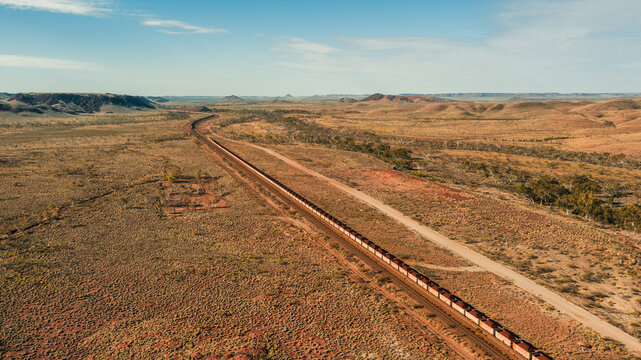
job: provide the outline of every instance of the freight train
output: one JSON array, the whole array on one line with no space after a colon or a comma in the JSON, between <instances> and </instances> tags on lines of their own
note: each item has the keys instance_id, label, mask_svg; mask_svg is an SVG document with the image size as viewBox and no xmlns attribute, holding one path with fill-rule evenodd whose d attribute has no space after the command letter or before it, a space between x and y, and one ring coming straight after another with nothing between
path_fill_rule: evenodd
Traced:
<instances>
[{"instance_id":1,"label":"freight train","mask_svg":"<svg viewBox=\"0 0 641 360\"><path fill-rule=\"evenodd\" d=\"M209 116L191 122L191 133L208 146L218 150L233 158L239 164L268 182L289 198L297 203L319 219L334 228L346 238L380 260L387 267L400 274L419 286L427 297L439 301L465 317L470 323L486 332L527 360L551 360L552 358L487 316L452 293L391 254L308 200L269 175L243 159L216 141L202 135L196 128L196 123L214 116Z\"/></svg>"}]
</instances>

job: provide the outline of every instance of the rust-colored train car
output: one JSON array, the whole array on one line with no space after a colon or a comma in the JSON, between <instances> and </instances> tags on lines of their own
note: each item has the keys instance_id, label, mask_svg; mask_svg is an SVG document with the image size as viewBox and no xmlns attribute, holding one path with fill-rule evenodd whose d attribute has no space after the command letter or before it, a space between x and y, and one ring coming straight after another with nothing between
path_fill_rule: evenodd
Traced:
<instances>
[{"instance_id":1,"label":"rust-colored train car","mask_svg":"<svg viewBox=\"0 0 641 360\"><path fill-rule=\"evenodd\" d=\"M399 260L399 262L398 271L405 276L409 275L408 274L408 272L409 266L403 262Z\"/></svg>"},{"instance_id":2,"label":"rust-colored train car","mask_svg":"<svg viewBox=\"0 0 641 360\"><path fill-rule=\"evenodd\" d=\"M391 265L393 269L398 270L399 270L399 265L403 263L399 260L400 259L394 258L391 261Z\"/></svg>"},{"instance_id":3,"label":"rust-colored train car","mask_svg":"<svg viewBox=\"0 0 641 360\"><path fill-rule=\"evenodd\" d=\"M429 279L423 275L419 273L418 277L417 282L419 285L420 286L426 290L427 290L428 286Z\"/></svg>"},{"instance_id":4,"label":"rust-colored train car","mask_svg":"<svg viewBox=\"0 0 641 360\"><path fill-rule=\"evenodd\" d=\"M417 282L418 280L419 273L415 270L412 268L408 266L407 272L408 270L408 275L407 275L410 280L414 282Z\"/></svg>"},{"instance_id":5,"label":"rust-colored train car","mask_svg":"<svg viewBox=\"0 0 641 360\"><path fill-rule=\"evenodd\" d=\"M439 297L439 290L441 289L439 285L437 283L433 282L429 282L428 285L428 291L433 295L437 297Z\"/></svg>"},{"instance_id":6,"label":"rust-colored train car","mask_svg":"<svg viewBox=\"0 0 641 360\"><path fill-rule=\"evenodd\" d=\"M525 341L521 340L514 340L511 346L514 350L522 356L528 360L533 358L532 356L535 352L535 348L530 344Z\"/></svg>"},{"instance_id":7,"label":"rust-colored train car","mask_svg":"<svg viewBox=\"0 0 641 360\"><path fill-rule=\"evenodd\" d=\"M383 250L378 245L374 245L374 252L375 254L378 258L382 259L383 255Z\"/></svg>"},{"instance_id":8,"label":"rust-colored train car","mask_svg":"<svg viewBox=\"0 0 641 360\"><path fill-rule=\"evenodd\" d=\"M376 245L372 242L368 240L367 243L367 250L372 253L375 253L375 247Z\"/></svg>"},{"instance_id":9,"label":"rust-colored train car","mask_svg":"<svg viewBox=\"0 0 641 360\"><path fill-rule=\"evenodd\" d=\"M499 329L500 329L500 325L494 321L490 319L487 319L480 321L479 326L484 330L491 334L493 337L498 328Z\"/></svg>"},{"instance_id":10,"label":"rust-colored train car","mask_svg":"<svg viewBox=\"0 0 641 360\"><path fill-rule=\"evenodd\" d=\"M481 312L475 309L471 309L471 310L466 311L465 316L473 322L478 325L482 320L486 319L486 316Z\"/></svg>"},{"instance_id":11,"label":"rust-colored train car","mask_svg":"<svg viewBox=\"0 0 641 360\"><path fill-rule=\"evenodd\" d=\"M472 308L471 306L459 298L455 299L457 300L453 300L452 304L452 308L453 308L457 311L463 315L465 315L468 310Z\"/></svg>"},{"instance_id":12,"label":"rust-colored train car","mask_svg":"<svg viewBox=\"0 0 641 360\"><path fill-rule=\"evenodd\" d=\"M532 354L531 359L534 360L552 360L552 358L545 354L541 352L536 352Z\"/></svg>"},{"instance_id":13,"label":"rust-colored train car","mask_svg":"<svg viewBox=\"0 0 641 360\"><path fill-rule=\"evenodd\" d=\"M495 337L505 344L509 347L513 347L512 346L513 341L517 340L518 338L515 334L510 331L506 329L502 329L495 332Z\"/></svg>"},{"instance_id":14,"label":"rust-colored train car","mask_svg":"<svg viewBox=\"0 0 641 360\"><path fill-rule=\"evenodd\" d=\"M439 299L445 303L449 306L451 306L452 302L452 298L453 296L450 292L443 288L442 287L439 291Z\"/></svg>"}]
</instances>

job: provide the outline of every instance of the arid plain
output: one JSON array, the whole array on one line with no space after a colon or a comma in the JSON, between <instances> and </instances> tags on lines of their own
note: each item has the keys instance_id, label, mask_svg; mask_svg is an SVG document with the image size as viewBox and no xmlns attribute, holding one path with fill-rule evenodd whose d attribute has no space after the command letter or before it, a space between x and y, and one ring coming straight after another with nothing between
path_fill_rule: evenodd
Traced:
<instances>
[{"instance_id":1,"label":"arid plain","mask_svg":"<svg viewBox=\"0 0 641 360\"><path fill-rule=\"evenodd\" d=\"M1 257L0 348L3 357L69 357L120 358L152 353L156 358L471 358L482 356L394 285L314 229L299 214L235 172L231 166L199 146L186 130L190 121L208 114L216 115L201 126L211 136L515 332L557 359L635 359L624 345L588 329L529 292L431 242L371 206L271 154L269 150L376 199L420 223L529 278L640 340L641 336L641 212L638 207L641 190L641 103L638 99L480 102L448 101L426 97L380 96L362 102L353 99L327 100L229 101L163 104L156 110L85 114L0 114Z\"/></svg>"}]
</instances>

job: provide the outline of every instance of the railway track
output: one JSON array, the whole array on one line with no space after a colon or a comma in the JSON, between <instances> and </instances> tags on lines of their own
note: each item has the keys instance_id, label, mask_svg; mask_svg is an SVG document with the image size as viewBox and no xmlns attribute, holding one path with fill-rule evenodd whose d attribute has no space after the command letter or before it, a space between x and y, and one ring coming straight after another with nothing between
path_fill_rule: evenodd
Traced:
<instances>
[{"instance_id":1,"label":"railway track","mask_svg":"<svg viewBox=\"0 0 641 360\"><path fill-rule=\"evenodd\" d=\"M356 244L337 227L327 223L327 219L320 216L293 198L290 190L266 174L233 153L216 141L205 136L196 128L198 123L215 117L215 115L210 115L191 122L190 132L203 144L231 163L236 168L244 174L278 197L281 201L295 209L313 225L323 233L341 244L346 250L355 255L375 271L384 273L404 292L427 310L434 314L447 327L458 336L464 338L488 357L495 359L515 360L523 358L496 338L476 327L471 325L468 319L432 296L426 294L425 289L409 279L398 271L393 271L388 264L371 252Z\"/></svg>"}]
</instances>

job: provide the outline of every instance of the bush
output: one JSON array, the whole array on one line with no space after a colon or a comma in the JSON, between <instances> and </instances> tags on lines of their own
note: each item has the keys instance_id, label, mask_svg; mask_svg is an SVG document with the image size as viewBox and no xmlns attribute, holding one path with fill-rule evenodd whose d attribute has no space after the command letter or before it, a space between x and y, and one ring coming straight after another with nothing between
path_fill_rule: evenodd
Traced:
<instances>
[{"instance_id":1,"label":"bush","mask_svg":"<svg viewBox=\"0 0 641 360\"><path fill-rule=\"evenodd\" d=\"M542 205L553 205L566 209L577 215L609 225L616 225L620 227L637 231L641 231L641 206L637 204L630 204L616 207L611 201L607 203L601 198L610 198L618 192L612 189L618 187L610 183L605 187L596 181L585 175L574 175L560 180L545 176L521 185L520 190L527 198Z\"/></svg>"},{"instance_id":2,"label":"bush","mask_svg":"<svg viewBox=\"0 0 641 360\"><path fill-rule=\"evenodd\" d=\"M165 172L165 177L168 181L173 182L177 180L182 174L182 170L178 167L174 166L168 168Z\"/></svg>"}]
</instances>

